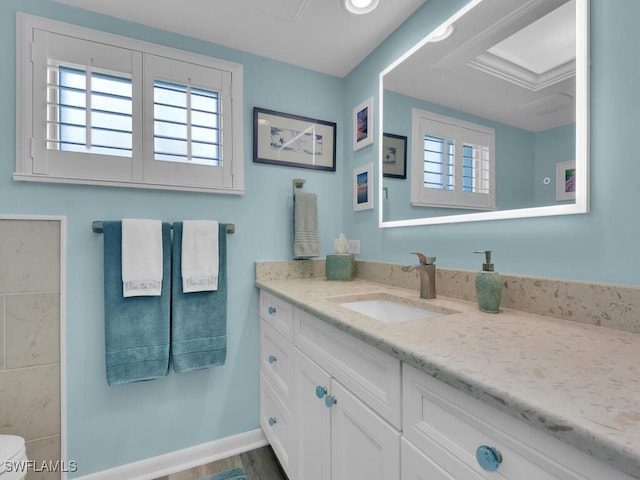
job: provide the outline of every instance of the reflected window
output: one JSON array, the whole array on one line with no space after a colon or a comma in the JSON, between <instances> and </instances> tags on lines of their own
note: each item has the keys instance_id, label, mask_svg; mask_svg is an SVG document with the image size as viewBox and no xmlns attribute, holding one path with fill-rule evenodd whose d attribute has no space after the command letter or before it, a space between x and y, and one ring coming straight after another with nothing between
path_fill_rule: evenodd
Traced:
<instances>
[{"instance_id":1,"label":"reflected window","mask_svg":"<svg viewBox=\"0 0 640 480\"><path fill-rule=\"evenodd\" d=\"M413 126L414 138L418 139L414 146L412 158L412 170L414 177L412 184L412 205L417 206L433 206L458 208L495 209L495 190L494 129L426 111L413 109Z\"/></svg>"}]
</instances>

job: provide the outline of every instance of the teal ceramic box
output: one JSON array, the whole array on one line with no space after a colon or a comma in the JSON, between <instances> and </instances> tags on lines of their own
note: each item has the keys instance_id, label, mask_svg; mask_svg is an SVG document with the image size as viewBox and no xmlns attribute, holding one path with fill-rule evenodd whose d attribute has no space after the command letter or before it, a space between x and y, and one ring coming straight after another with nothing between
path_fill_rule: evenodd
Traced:
<instances>
[{"instance_id":1,"label":"teal ceramic box","mask_svg":"<svg viewBox=\"0 0 640 480\"><path fill-rule=\"evenodd\" d=\"M334 280L349 281L353 280L355 272L355 267L354 254L331 254L326 256L326 276L327 280Z\"/></svg>"}]
</instances>

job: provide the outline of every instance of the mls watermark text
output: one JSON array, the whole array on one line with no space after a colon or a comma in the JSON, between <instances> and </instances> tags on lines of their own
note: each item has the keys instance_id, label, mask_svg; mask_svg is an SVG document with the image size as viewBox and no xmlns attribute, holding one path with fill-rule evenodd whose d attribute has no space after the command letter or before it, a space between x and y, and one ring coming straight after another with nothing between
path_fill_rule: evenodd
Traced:
<instances>
[{"instance_id":1,"label":"mls watermark text","mask_svg":"<svg viewBox=\"0 0 640 480\"><path fill-rule=\"evenodd\" d=\"M78 471L77 462L73 460L67 461L55 460L34 461L36 460L29 460L25 461L9 461L5 462L5 472L12 472L26 473L31 472L63 472L68 473Z\"/></svg>"}]
</instances>

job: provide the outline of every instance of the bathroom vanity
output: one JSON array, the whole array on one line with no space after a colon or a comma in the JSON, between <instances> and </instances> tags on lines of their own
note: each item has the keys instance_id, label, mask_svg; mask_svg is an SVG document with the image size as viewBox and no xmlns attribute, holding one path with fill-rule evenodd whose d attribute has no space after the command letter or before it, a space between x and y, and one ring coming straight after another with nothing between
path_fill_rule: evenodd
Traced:
<instances>
[{"instance_id":1,"label":"bathroom vanity","mask_svg":"<svg viewBox=\"0 0 640 480\"><path fill-rule=\"evenodd\" d=\"M299 278L259 275L261 340L260 423L290 479L439 479L596 480L619 480L640 478L639 365L640 335L506 309L495 315L479 312L476 303L443 297L422 301L415 290L358 279L352 282L328 282L321 275ZM377 299L437 313L418 320L395 323L349 309L344 304Z\"/></svg>"}]
</instances>

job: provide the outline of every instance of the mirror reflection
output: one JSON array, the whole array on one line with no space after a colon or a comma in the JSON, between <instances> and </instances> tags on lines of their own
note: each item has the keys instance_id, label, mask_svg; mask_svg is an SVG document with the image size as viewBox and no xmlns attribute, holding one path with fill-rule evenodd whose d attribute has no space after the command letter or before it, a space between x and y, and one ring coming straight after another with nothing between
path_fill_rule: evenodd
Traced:
<instances>
[{"instance_id":1,"label":"mirror reflection","mask_svg":"<svg viewBox=\"0 0 640 480\"><path fill-rule=\"evenodd\" d=\"M584 0L476 0L428 36L425 43L381 75L382 130L384 134L381 144L382 206L381 223L413 219L444 217L464 214L460 219L511 218L509 211L518 216L584 212L586 191L586 111L580 111L587 99L581 63L586 63L586 51L583 46L577 18ZM576 187L580 205L576 208ZM584 52L584 60L576 52Z\"/></svg>"}]
</instances>

